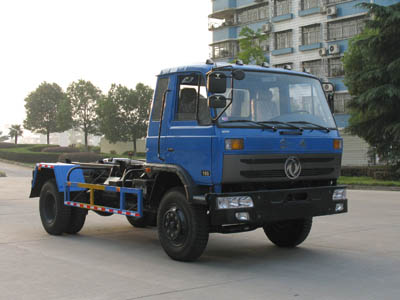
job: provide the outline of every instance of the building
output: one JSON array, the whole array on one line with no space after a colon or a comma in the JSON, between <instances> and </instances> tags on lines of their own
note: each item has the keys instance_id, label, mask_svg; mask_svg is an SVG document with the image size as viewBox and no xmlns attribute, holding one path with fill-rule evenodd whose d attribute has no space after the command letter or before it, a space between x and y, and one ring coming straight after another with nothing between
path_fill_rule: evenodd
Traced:
<instances>
[{"instance_id":1,"label":"building","mask_svg":"<svg viewBox=\"0 0 400 300\"><path fill-rule=\"evenodd\" d=\"M335 117L338 127L342 129L347 126L349 117L346 104L350 97L346 87L343 82L344 71L341 59L348 47L348 40L361 32L365 24L367 11L355 5L364 2L371 2L386 6L398 3L400 0L278 0L212 0L212 12L209 16L209 28L213 37L210 46L211 56L214 61L222 61L229 62L235 59L239 51L239 35L242 29L247 26L255 31L260 30L269 36L268 40L264 42L261 46L270 65L274 67L288 67L297 71L305 71L313 74L325 81L333 82L335 89ZM344 140L345 150L343 164L368 165L368 145L357 137L345 135ZM359 157L355 161L354 157Z\"/></svg>"},{"instance_id":2,"label":"building","mask_svg":"<svg viewBox=\"0 0 400 300\"><path fill-rule=\"evenodd\" d=\"M239 51L239 35L242 28L246 26L254 30L261 29L264 33L269 34L269 39L261 46L270 65L276 67L288 66L294 70L309 72L335 85L335 117L339 127L345 127L348 119L346 108L346 103L350 98L346 87L343 82L344 71L341 58L348 47L348 40L362 31L366 17L366 10L356 6L362 2L371 2L364 0L349 1L345 0L212 0L212 12L209 16L209 28L212 32L211 57L216 61L233 61ZM372 0L370 1L382 5L390 5L399 2L400 0Z\"/></svg>"}]
</instances>

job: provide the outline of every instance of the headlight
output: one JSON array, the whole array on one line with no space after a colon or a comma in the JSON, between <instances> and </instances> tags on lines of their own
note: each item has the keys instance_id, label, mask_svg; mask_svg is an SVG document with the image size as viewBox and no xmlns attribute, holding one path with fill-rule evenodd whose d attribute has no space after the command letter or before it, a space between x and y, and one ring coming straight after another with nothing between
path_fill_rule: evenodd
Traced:
<instances>
[{"instance_id":1,"label":"headlight","mask_svg":"<svg viewBox=\"0 0 400 300\"><path fill-rule=\"evenodd\" d=\"M254 205L251 197L249 196L235 196L231 197L217 197L217 208L220 209L245 208L252 207L254 207Z\"/></svg>"},{"instance_id":2,"label":"headlight","mask_svg":"<svg viewBox=\"0 0 400 300\"><path fill-rule=\"evenodd\" d=\"M335 189L333 193L332 198L333 201L344 200L346 199L346 189Z\"/></svg>"}]
</instances>

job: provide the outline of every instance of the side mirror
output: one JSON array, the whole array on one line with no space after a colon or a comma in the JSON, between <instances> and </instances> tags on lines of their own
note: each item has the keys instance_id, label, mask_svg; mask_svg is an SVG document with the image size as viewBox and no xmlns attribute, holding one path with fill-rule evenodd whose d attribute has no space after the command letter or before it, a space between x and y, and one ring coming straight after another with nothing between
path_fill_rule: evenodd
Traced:
<instances>
[{"instance_id":1,"label":"side mirror","mask_svg":"<svg viewBox=\"0 0 400 300\"><path fill-rule=\"evenodd\" d=\"M328 93L330 92L334 92L334 85L332 83L328 82L324 82L323 84L322 82L322 85L324 92Z\"/></svg>"},{"instance_id":2,"label":"side mirror","mask_svg":"<svg viewBox=\"0 0 400 300\"><path fill-rule=\"evenodd\" d=\"M208 106L211 108L224 108L226 105L226 98L222 95L213 95L208 98Z\"/></svg>"},{"instance_id":3,"label":"side mirror","mask_svg":"<svg viewBox=\"0 0 400 300\"><path fill-rule=\"evenodd\" d=\"M213 94L216 93L225 93L227 88L227 76L222 72L220 72L216 71L209 74L207 80L207 91Z\"/></svg>"}]
</instances>

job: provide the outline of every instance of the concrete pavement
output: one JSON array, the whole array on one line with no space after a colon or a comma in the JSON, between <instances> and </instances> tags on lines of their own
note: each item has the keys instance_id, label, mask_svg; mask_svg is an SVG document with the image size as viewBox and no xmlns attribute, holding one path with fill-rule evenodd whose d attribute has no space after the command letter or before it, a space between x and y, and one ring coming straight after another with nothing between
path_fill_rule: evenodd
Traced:
<instances>
[{"instance_id":1,"label":"concrete pavement","mask_svg":"<svg viewBox=\"0 0 400 300\"><path fill-rule=\"evenodd\" d=\"M170 260L159 245L156 229L134 229L122 216L102 217L90 212L82 232L75 236L67 235L59 237L47 235L42 228L38 211L38 199L29 199L30 177L9 177L0 179L0 299L308 299L400 299L400 193L377 191L349 191L349 214L315 218L313 228L307 240L298 249L280 249L272 245L261 230L248 233L228 235L212 234L206 250L200 260L194 263L181 263Z\"/></svg>"}]
</instances>

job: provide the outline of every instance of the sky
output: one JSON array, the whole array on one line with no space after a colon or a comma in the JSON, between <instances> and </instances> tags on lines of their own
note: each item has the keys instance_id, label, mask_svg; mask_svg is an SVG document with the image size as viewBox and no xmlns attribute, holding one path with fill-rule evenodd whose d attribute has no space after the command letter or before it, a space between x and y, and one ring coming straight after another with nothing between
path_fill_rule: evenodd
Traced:
<instances>
[{"instance_id":1,"label":"sky","mask_svg":"<svg viewBox=\"0 0 400 300\"><path fill-rule=\"evenodd\" d=\"M205 62L209 55L208 45L211 41L211 35L208 30L208 16L211 12L211 0L141 0L0 0L0 130L4 130L5 125L22 123L25 117L24 99L44 81L58 84L65 90L71 82L81 79L89 80L106 94L112 83L121 84L134 89L139 82L155 87L156 75L165 68L194 63Z\"/></svg>"}]
</instances>

